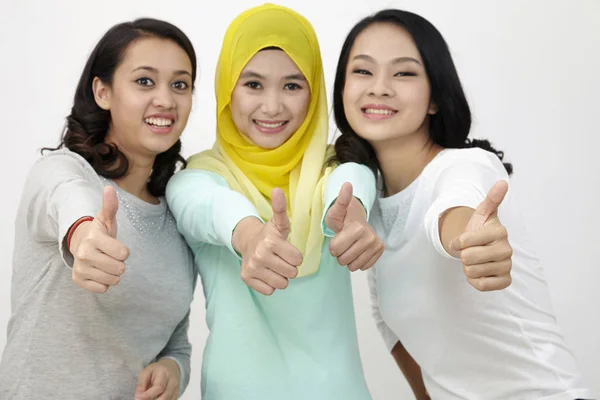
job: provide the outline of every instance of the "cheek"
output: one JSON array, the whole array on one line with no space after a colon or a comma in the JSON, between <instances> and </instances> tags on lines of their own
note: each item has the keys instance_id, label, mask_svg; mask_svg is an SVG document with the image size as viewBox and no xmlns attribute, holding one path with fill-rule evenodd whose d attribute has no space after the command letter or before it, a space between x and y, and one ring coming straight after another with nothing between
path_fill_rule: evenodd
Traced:
<instances>
[{"instance_id":1,"label":"cheek","mask_svg":"<svg viewBox=\"0 0 600 400\"><path fill-rule=\"evenodd\" d=\"M121 90L114 93L111 108L111 112L114 118L119 120L119 122L129 125L131 125L143 118L144 113L149 104L147 97L142 93L137 93L132 90Z\"/></svg>"},{"instance_id":2,"label":"cheek","mask_svg":"<svg viewBox=\"0 0 600 400\"><path fill-rule=\"evenodd\" d=\"M192 98L191 94L189 94L181 97L178 103L179 114L179 118L187 121L191 112L192 106Z\"/></svg>"},{"instance_id":3,"label":"cheek","mask_svg":"<svg viewBox=\"0 0 600 400\"><path fill-rule=\"evenodd\" d=\"M253 109L254 103L257 101L252 97L240 92L236 88L232 95L231 105L230 103L231 112L234 122L239 129L241 125L246 125L247 121L251 114Z\"/></svg>"},{"instance_id":4,"label":"cheek","mask_svg":"<svg viewBox=\"0 0 600 400\"><path fill-rule=\"evenodd\" d=\"M310 104L311 97L309 91L301 95L294 98L292 100L289 107L292 111L294 118L299 119L297 120L303 121L307 115Z\"/></svg>"},{"instance_id":5,"label":"cheek","mask_svg":"<svg viewBox=\"0 0 600 400\"><path fill-rule=\"evenodd\" d=\"M429 85L425 82L415 82L413 85L402 87L399 91L405 104L408 105L416 111L420 113L426 113L429 108L430 102L430 92Z\"/></svg>"},{"instance_id":6,"label":"cheek","mask_svg":"<svg viewBox=\"0 0 600 400\"><path fill-rule=\"evenodd\" d=\"M343 104L346 112L355 112L354 107L361 97L361 94L363 91L359 82L350 79L345 82L342 98Z\"/></svg>"}]
</instances>

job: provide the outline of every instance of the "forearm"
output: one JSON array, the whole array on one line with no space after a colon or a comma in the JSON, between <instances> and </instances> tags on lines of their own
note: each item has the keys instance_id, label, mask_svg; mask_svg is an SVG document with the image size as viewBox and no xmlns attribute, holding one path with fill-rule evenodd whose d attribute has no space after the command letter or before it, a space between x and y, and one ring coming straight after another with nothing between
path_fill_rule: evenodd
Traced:
<instances>
[{"instance_id":1,"label":"forearm","mask_svg":"<svg viewBox=\"0 0 600 400\"><path fill-rule=\"evenodd\" d=\"M91 221L86 221L77 225L72 233L71 231L75 224L71 227L64 238L64 243L66 249L68 244L68 250L71 254L75 254L78 248L82 241L87 235L91 226ZM71 233L71 238L70 243L67 243L68 239L69 233Z\"/></svg>"},{"instance_id":2,"label":"forearm","mask_svg":"<svg viewBox=\"0 0 600 400\"><path fill-rule=\"evenodd\" d=\"M251 216L243 219L237 224L233 231L231 240L233 249L239 254L243 254L245 245L247 241L246 239L253 237L263 226L263 222L259 219L255 217Z\"/></svg>"},{"instance_id":3,"label":"forearm","mask_svg":"<svg viewBox=\"0 0 600 400\"><path fill-rule=\"evenodd\" d=\"M202 171L188 171L184 170L173 177L167 187L167 200L177 222L177 227L191 246L198 243L207 243L232 247L232 232L242 219L249 216L258 216L256 209L244 196L230 189L222 178L217 175Z\"/></svg>"},{"instance_id":4,"label":"forearm","mask_svg":"<svg viewBox=\"0 0 600 400\"><path fill-rule=\"evenodd\" d=\"M453 249L449 246L451 242L465 232L467 225L475 210L469 207L456 207L445 211L439 218L439 232L441 244L448 253L452 256L458 258L460 257L460 252Z\"/></svg>"},{"instance_id":5,"label":"forearm","mask_svg":"<svg viewBox=\"0 0 600 400\"><path fill-rule=\"evenodd\" d=\"M430 398L426 390L420 367L404 347L399 340L392 350L392 355L410 386L417 400L429 400Z\"/></svg>"},{"instance_id":6,"label":"forearm","mask_svg":"<svg viewBox=\"0 0 600 400\"><path fill-rule=\"evenodd\" d=\"M370 212L375 200L376 192L375 178L372 172L365 166L353 163L348 163L340 166L331 173L326 183L324 193L324 208L322 220L322 230L324 235L328 237L335 237L335 232L328 226L327 217L331 208L337 200L342 187L346 183L352 184L352 192L353 198L348 208L348 212L353 219L368 219Z\"/></svg>"},{"instance_id":7,"label":"forearm","mask_svg":"<svg viewBox=\"0 0 600 400\"><path fill-rule=\"evenodd\" d=\"M179 365L174 359L170 358L162 358L156 362L160 364L164 365L168 370L171 376L177 379L179 383L181 379L181 371Z\"/></svg>"}]
</instances>

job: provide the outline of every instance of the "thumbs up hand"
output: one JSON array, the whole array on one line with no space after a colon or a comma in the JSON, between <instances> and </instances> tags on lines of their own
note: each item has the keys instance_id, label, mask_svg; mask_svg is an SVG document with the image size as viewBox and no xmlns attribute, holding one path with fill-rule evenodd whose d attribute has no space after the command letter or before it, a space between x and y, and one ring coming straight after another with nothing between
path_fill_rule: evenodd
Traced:
<instances>
[{"instance_id":1,"label":"thumbs up hand","mask_svg":"<svg viewBox=\"0 0 600 400\"><path fill-rule=\"evenodd\" d=\"M373 266L383 253L384 249L383 243L369 224L366 218L366 214L363 205L352 195L353 189L351 183L345 183L340 190L338 197L327 213L325 223L336 234L330 242L330 254L337 258L339 264L348 267L351 271L366 270Z\"/></svg>"},{"instance_id":2,"label":"thumbs up hand","mask_svg":"<svg viewBox=\"0 0 600 400\"><path fill-rule=\"evenodd\" d=\"M234 249L242 255L241 279L250 287L264 295L270 295L277 289L283 290L288 286L289 280L295 278L299 272L297 268L302 262L302 254L297 248L287 241L290 230L290 222L286 210L286 201L284 193L281 189L275 188L272 193L272 204L273 216L271 220L264 224L258 219L254 217L248 217L239 222L233 233L232 242Z\"/></svg>"},{"instance_id":3,"label":"thumbs up hand","mask_svg":"<svg viewBox=\"0 0 600 400\"><path fill-rule=\"evenodd\" d=\"M483 291L501 290L509 286L512 281L510 273L512 268L512 259L513 250L508 240L507 230L501 223L498 217L498 208L502 202L508 190L508 183L504 181L499 181L491 188L486 197L473 213L463 233L450 242L449 246L451 250L458 253L464 267L464 272L470 284L478 290Z\"/></svg>"},{"instance_id":4,"label":"thumbs up hand","mask_svg":"<svg viewBox=\"0 0 600 400\"><path fill-rule=\"evenodd\" d=\"M69 249L75 258L72 271L72 278L74 283L90 292L103 293L113 286L119 283L120 277L125 271L125 261L129 255L129 249L116 239L117 233L117 225L116 216L118 208L118 199L114 188L107 185L104 189L101 208L94 219L78 224L72 235Z\"/></svg>"}]
</instances>

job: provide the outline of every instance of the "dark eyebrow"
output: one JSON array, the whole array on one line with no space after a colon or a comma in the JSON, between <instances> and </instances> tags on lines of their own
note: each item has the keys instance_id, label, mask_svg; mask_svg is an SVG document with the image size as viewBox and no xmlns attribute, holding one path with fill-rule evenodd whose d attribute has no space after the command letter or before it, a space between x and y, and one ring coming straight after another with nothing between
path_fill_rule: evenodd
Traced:
<instances>
[{"instance_id":1,"label":"dark eyebrow","mask_svg":"<svg viewBox=\"0 0 600 400\"><path fill-rule=\"evenodd\" d=\"M134 72L140 70L145 70L153 73L157 73L159 72L156 68L148 66L141 66L132 70L132 72ZM175 72L174 70L174 75L178 76L183 75L187 75L192 76L190 72L185 70L176 70Z\"/></svg>"},{"instance_id":2,"label":"dark eyebrow","mask_svg":"<svg viewBox=\"0 0 600 400\"><path fill-rule=\"evenodd\" d=\"M241 78L253 78L262 79L266 79L264 76L257 73L249 70L250 71L243 72L240 77Z\"/></svg>"},{"instance_id":3,"label":"dark eyebrow","mask_svg":"<svg viewBox=\"0 0 600 400\"><path fill-rule=\"evenodd\" d=\"M266 80L266 77L256 72L249 70L241 74L240 78L244 79L247 78L254 78ZM285 76L283 80L300 80L305 81L305 77L300 73L296 73L298 74L293 74Z\"/></svg>"},{"instance_id":4,"label":"dark eyebrow","mask_svg":"<svg viewBox=\"0 0 600 400\"><path fill-rule=\"evenodd\" d=\"M417 60L411 57L397 57L392 60L391 64L396 64L406 62L413 62L418 64L421 65L421 63ZM370 56L365 54L361 54L354 57L353 60L360 59L370 62L375 62L375 60Z\"/></svg>"},{"instance_id":5,"label":"dark eyebrow","mask_svg":"<svg viewBox=\"0 0 600 400\"><path fill-rule=\"evenodd\" d=\"M305 78L303 74L299 73L298 74L294 74L286 76L285 77L284 79L287 80L298 80L305 81Z\"/></svg>"}]
</instances>

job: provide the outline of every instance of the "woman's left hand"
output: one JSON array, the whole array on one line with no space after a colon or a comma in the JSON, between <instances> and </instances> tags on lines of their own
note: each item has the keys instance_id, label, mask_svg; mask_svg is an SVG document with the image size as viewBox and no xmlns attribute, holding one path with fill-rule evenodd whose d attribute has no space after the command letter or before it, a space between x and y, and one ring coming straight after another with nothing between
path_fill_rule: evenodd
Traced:
<instances>
[{"instance_id":1,"label":"woman's left hand","mask_svg":"<svg viewBox=\"0 0 600 400\"><path fill-rule=\"evenodd\" d=\"M352 187L351 183L345 183L340 190L339 196L327 212L325 223L336 234L330 242L330 254L337 258L339 264L348 266L351 271L370 269L384 252L384 244L367 221L365 209L358 199L354 198L352 194Z\"/></svg>"},{"instance_id":2,"label":"woman's left hand","mask_svg":"<svg viewBox=\"0 0 600 400\"><path fill-rule=\"evenodd\" d=\"M135 400L177 400L179 393L179 389L180 373L178 365L174 360L168 359L162 359L159 361L148 365L141 373L139 377L135 395Z\"/></svg>"},{"instance_id":3,"label":"woman's left hand","mask_svg":"<svg viewBox=\"0 0 600 400\"><path fill-rule=\"evenodd\" d=\"M511 275L513 250L508 240L507 230L498 218L498 208L502 202L508 190L508 182L499 180L490 190L486 197L474 212L466 227L465 232L448 244L452 251L459 253L458 257L461 259L468 282L479 291L491 291L504 289L510 285L512 281Z\"/></svg>"}]
</instances>

